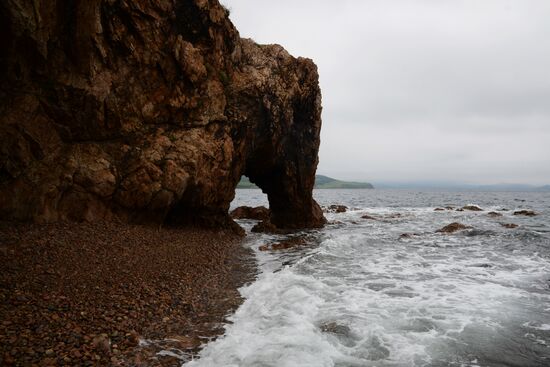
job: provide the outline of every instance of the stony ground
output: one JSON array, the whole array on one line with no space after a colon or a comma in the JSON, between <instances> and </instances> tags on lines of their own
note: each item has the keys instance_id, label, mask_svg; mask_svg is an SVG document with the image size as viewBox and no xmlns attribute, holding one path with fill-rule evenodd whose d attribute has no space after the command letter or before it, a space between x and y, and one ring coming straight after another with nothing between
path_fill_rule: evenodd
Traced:
<instances>
[{"instance_id":1,"label":"stony ground","mask_svg":"<svg viewBox=\"0 0 550 367\"><path fill-rule=\"evenodd\" d=\"M101 223L32 225L5 223L0 224L0 365L40 366L55 365L158 366L175 366L182 363L178 357L196 354L203 342L220 334L225 316L241 302L237 288L253 277L251 254L240 245L240 239L231 233L192 229L165 229L125 224ZM172 351L163 356L156 353L163 349Z\"/></svg>"}]
</instances>

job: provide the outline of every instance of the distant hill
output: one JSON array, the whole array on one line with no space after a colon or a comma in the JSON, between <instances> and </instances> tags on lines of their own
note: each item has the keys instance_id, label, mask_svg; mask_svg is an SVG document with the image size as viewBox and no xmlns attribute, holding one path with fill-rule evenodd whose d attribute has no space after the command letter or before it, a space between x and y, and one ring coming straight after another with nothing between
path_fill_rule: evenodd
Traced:
<instances>
[{"instance_id":1,"label":"distant hill","mask_svg":"<svg viewBox=\"0 0 550 367\"><path fill-rule=\"evenodd\" d=\"M357 182L350 182L338 180L327 176L321 175L316 175L315 188L320 189L374 189L373 185L369 183ZM247 177L243 176L236 188L243 189L256 189L258 188L255 184L251 183Z\"/></svg>"},{"instance_id":2,"label":"distant hill","mask_svg":"<svg viewBox=\"0 0 550 367\"><path fill-rule=\"evenodd\" d=\"M380 189L404 189L446 191L450 190L455 191L493 192L550 192L550 185L540 186L525 184L487 184L483 185L477 184L466 184L446 182L376 182L376 187Z\"/></svg>"},{"instance_id":3,"label":"distant hill","mask_svg":"<svg viewBox=\"0 0 550 367\"><path fill-rule=\"evenodd\" d=\"M242 176L240 181L237 186L237 188L244 189L258 189L258 188L255 184L251 183L248 177L244 176Z\"/></svg>"},{"instance_id":4,"label":"distant hill","mask_svg":"<svg viewBox=\"0 0 550 367\"><path fill-rule=\"evenodd\" d=\"M372 189L374 188L372 184L364 182L351 182L338 180L327 176L321 175L316 175L315 188L322 189Z\"/></svg>"}]
</instances>

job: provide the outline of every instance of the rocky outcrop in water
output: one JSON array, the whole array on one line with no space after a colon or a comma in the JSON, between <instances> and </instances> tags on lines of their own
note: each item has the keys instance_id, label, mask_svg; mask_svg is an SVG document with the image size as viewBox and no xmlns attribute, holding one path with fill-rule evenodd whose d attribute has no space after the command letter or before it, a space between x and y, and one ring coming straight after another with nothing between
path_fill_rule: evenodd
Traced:
<instances>
[{"instance_id":1,"label":"rocky outcrop in water","mask_svg":"<svg viewBox=\"0 0 550 367\"><path fill-rule=\"evenodd\" d=\"M323 212L312 198L321 126L321 97L316 66L310 59L292 57L280 45L259 45L251 40L241 38L228 18L228 11L215 0L135 0L92 0L79 2L68 0L5 0L0 7L0 218L44 222L63 220L89 221L113 219L136 222L195 223L220 226L233 224L227 213L239 179L244 173L269 196L272 224L282 228L318 227L324 224Z\"/></svg>"},{"instance_id":2,"label":"rocky outcrop in water","mask_svg":"<svg viewBox=\"0 0 550 367\"><path fill-rule=\"evenodd\" d=\"M514 211L513 215L518 216L518 215L529 216L535 216L538 214L531 210L520 210L518 211Z\"/></svg>"},{"instance_id":3,"label":"rocky outcrop in water","mask_svg":"<svg viewBox=\"0 0 550 367\"><path fill-rule=\"evenodd\" d=\"M447 225L442 228L437 230L436 233L446 233L444 234L453 233L461 230L473 228L470 226L468 226L457 222L453 222L453 223Z\"/></svg>"},{"instance_id":4,"label":"rocky outcrop in water","mask_svg":"<svg viewBox=\"0 0 550 367\"><path fill-rule=\"evenodd\" d=\"M327 213L343 213L347 211L348 209L348 207L344 205L338 204L333 204L329 206L324 208L323 207L323 211Z\"/></svg>"},{"instance_id":5,"label":"rocky outcrop in water","mask_svg":"<svg viewBox=\"0 0 550 367\"><path fill-rule=\"evenodd\" d=\"M462 206L462 210L475 211L482 211L483 209L478 206L474 205L467 205L463 207Z\"/></svg>"},{"instance_id":6,"label":"rocky outcrop in water","mask_svg":"<svg viewBox=\"0 0 550 367\"><path fill-rule=\"evenodd\" d=\"M517 226L519 225L512 223L501 223L501 224L503 227L511 229L519 227Z\"/></svg>"}]
</instances>

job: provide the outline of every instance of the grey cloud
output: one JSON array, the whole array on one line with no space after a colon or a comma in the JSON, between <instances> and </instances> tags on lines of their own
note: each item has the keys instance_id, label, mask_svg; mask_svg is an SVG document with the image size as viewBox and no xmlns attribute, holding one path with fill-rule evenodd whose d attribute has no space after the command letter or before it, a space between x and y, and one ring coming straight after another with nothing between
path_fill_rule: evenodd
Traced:
<instances>
[{"instance_id":1,"label":"grey cloud","mask_svg":"<svg viewBox=\"0 0 550 367\"><path fill-rule=\"evenodd\" d=\"M294 55L311 57L319 67L324 109L319 172L356 179L386 180L449 179L485 183L501 182L550 183L550 41L550 0L393 0L303 1L221 0L232 10L231 17L243 36L252 38L260 43L280 43Z\"/></svg>"}]
</instances>

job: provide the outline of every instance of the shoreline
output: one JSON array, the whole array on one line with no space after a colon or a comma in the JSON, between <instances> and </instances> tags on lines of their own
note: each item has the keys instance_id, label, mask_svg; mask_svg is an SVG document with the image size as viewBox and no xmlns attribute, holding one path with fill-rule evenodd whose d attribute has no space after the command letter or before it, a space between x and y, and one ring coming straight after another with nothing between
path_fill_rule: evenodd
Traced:
<instances>
[{"instance_id":1,"label":"shoreline","mask_svg":"<svg viewBox=\"0 0 550 367\"><path fill-rule=\"evenodd\" d=\"M223 334L226 317L243 302L237 289L255 278L256 266L253 253L242 245L243 238L231 232L194 228L158 228L148 226L98 222L92 223L27 224L0 222L0 339L0 365L46 365L180 366L184 358L196 355L203 344ZM171 352L157 355L163 349Z\"/></svg>"}]
</instances>

